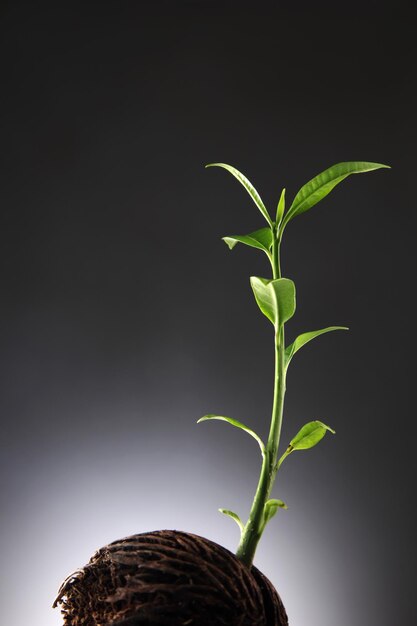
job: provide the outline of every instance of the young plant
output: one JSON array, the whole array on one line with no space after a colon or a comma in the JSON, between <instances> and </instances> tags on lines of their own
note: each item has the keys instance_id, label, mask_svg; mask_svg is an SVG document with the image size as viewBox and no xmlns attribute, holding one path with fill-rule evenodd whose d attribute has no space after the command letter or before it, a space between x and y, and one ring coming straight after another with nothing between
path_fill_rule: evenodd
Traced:
<instances>
[{"instance_id":1,"label":"young plant","mask_svg":"<svg viewBox=\"0 0 417 626\"><path fill-rule=\"evenodd\" d=\"M285 206L285 188L281 192L274 221L257 191L248 179L234 167L223 163L213 163L206 166L223 168L232 174L244 187L267 222L267 226L246 235L233 235L222 238L231 250L239 243L258 249L266 255L270 263L272 276L268 278L252 276L249 281L259 308L272 324L274 333L275 359L275 370L272 409L269 433L266 445L253 430L236 420L222 415L208 414L197 421L221 420L245 431L256 440L261 450L262 462L258 484L247 522L244 524L236 513L225 509L218 509L238 523L241 533L240 541L236 555L246 566L251 567L257 546L266 526L280 508L287 508L282 500L270 498L278 470L286 458L296 451L312 448L323 438L328 431L334 434L334 430L322 422L317 420L306 423L293 438L280 456L279 451L287 373L291 361L296 352L313 339L323 334L337 330L348 330L343 326L333 326L300 334L289 346L285 342L285 326L295 313L296 305L296 291L294 281L282 276L280 254L282 240L285 229L290 221L308 210L329 194L332 189L350 175L372 171L390 166L370 162L356 161L337 163L313 178L300 189L287 210Z\"/></svg>"},{"instance_id":2,"label":"young plant","mask_svg":"<svg viewBox=\"0 0 417 626\"><path fill-rule=\"evenodd\" d=\"M348 175L388 167L377 163L353 162L334 165L302 187L289 208L285 211L285 189L281 193L274 222L251 182L233 167L220 163L210 165L224 168L234 175L245 188L266 220L267 226L247 235L236 235L223 238L231 250L240 242L264 252L270 262L272 276L268 278L252 277L250 281L258 307L274 327L275 372L271 424L266 445L254 431L235 419L210 413L199 420L222 420L246 432L256 440L261 450L262 462L258 485L248 519L245 525L235 512L219 509L238 523L242 535L236 555L207 538L176 530L159 530L135 534L113 542L95 552L87 564L69 576L60 587L54 606L61 606L65 626L109 624L120 626L144 625L149 626L196 624L200 626L255 626L288 626L288 617L280 596L272 584L252 563L257 546L266 526L279 509L287 508L283 501L270 497L279 467L292 452L313 448L332 429L321 421L313 421L304 425L280 454L279 449L287 371L294 354L310 341L322 334L346 327L334 326L301 334L289 345L285 345L285 325L295 313L295 287L293 281L281 276L280 249L284 229L293 218L311 208Z\"/></svg>"}]
</instances>

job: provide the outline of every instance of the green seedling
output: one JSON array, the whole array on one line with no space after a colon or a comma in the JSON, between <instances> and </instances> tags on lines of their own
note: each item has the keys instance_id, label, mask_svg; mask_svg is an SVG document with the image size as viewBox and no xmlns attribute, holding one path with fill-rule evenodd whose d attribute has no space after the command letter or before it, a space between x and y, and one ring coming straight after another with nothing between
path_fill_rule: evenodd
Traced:
<instances>
[{"instance_id":1,"label":"green seedling","mask_svg":"<svg viewBox=\"0 0 417 626\"><path fill-rule=\"evenodd\" d=\"M246 235L229 236L222 238L231 250L240 243L262 251L267 257L271 267L272 278L251 277L250 282L258 308L273 325L275 353L275 370L271 421L266 445L252 429L232 418L214 414L208 414L197 421L218 420L224 421L246 432L256 440L261 450L262 462L258 484L247 522L243 523L238 515L232 511L224 509L219 511L232 518L238 524L241 534L237 555L249 568L252 564L257 546L266 526L279 509L287 509L286 505L280 499L269 499L279 469L284 461L294 452L314 447L329 432L334 434L334 430L322 422L317 420L305 424L288 444L283 454L279 455L280 439L288 368L296 352L313 339L323 334L337 330L348 330L343 326L333 326L300 334L289 346L285 342L285 325L294 315L296 308L296 291L294 281L282 276L280 256L281 243L285 229L292 219L307 211L329 194L331 190L351 174L357 174L390 167L379 163L356 161L339 163L325 170L301 187L287 211L285 205L285 189L283 189L278 202L274 221L256 189L244 175L232 166L222 163L213 163L206 166L223 168L232 174L244 187L266 221L268 225Z\"/></svg>"}]
</instances>

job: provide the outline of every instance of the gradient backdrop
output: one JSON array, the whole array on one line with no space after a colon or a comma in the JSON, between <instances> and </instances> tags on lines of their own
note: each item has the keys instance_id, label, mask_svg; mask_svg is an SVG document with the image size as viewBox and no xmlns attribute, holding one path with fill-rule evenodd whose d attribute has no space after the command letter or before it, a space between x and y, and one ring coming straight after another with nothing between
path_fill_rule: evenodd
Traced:
<instances>
[{"instance_id":1,"label":"gradient backdrop","mask_svg":"<svg viewBox=\"0 0 417 626\"><path fill-rule=\"evenodd\" d=\"M243 420L265 437L270 413L273 357L271 327L255 306L248 276L269 274L264 255L243 246L230 253L220 237L263 227L263 219L238 183L223 170L203 170L204 163L222 160L246 172L273 211L283 185L290 200L302 184L334 162L359 159L392 164L392 169L349 178L318 206L289 224L283 248L283 274L296 280L299 310L287 329L289 335L334 324L349 325L351 332L324 336L298 354L289 374L284 443L308 420L323 419L338 431L313 450L295 455L285 463L274 493L290 506L269 525L255 561L281 592L293 626L407 626L415 623L414 415L415 277L415 109L414 23L398 4L352 2L336 9L334 2L288 8L284 2L62 2L7 3L1 10L2 107L1 126L2 223L0 232L3 275L1 289L2 445L1 608L3 624L49 626L61 624L60 614L50 608L60 581L105 543L132 533L171 527L207 536L233 550L238 540L237 526L216 512L221 505L247 516L261 463L253 439L223 423L195 424L203 413L218 412Z\"/></svg>"}]
</instances>

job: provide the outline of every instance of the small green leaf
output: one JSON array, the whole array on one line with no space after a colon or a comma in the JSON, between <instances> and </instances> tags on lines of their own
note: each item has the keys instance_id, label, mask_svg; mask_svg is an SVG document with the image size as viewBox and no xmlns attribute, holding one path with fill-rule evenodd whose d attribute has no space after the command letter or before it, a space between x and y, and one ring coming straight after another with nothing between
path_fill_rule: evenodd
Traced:
<instances>
[{"instance_id":1,"label":"small green leaf","mask_svg":"<svg viewBox=\"0 0 417 626\"><path fill-rule=\"evenodd\" d=\"M270 499L265 503L264 510L263 522L262 526L263 530L267 524L276 514L279 509L288 509L287 505L281 500L277 499Z\"/></svg>"},{"instance_id":2,"label":"small green leaf","mask_svg":"<svg viewBox=\"0 0 417 626\"><path fill-rule=\"evenodd\" d=\"M229 417L212 414L208 414L199 419L197 423L210 420L216 420L223 421L227 422L233 426L238 428L246 432L254 438L258 443L260 447L262 454L266 453L264 444L259 436L251 429L242 423L234 419Z\"/></svg>"},{"instance_id":3,"label":"small green leaf","mask_svg":"<svg viewBox=\"0 0 417 626\"><path fill-rule=\"evenodd\" d=\"M244 526L240 518L237 514L232 511L225 509L221 508L217 509L223 514L229 517L235 521L238 525L241 531L242 532L243 532Z\"/></svg>"},{"instance_id":4,"label":"small green leaf","mask_svg":"<svg viewBox=\"0 0 417 626\"><path fill-rule=\"evenodd\" d=\"M281 222L284 214L285 208L285 195L286 189L284 188L281 193L281 195L277 206L276 219L276 223L278 227Z\"/></svg>"},{"instance_id":5,"label":"small green leaf","mask_svg":"<svg viewBox=\"0 0 417 626\"><path fill-rule=\"evenodd\" d=\"M272 245L273 237L271 229L267 227L252 232L247 235L240 236L238 235L223 237L223 239L230 249L231 251L237 243L240 243L265 251L269 257L270 252L269 251Z\"/></svg>"},{"instance_id":6,"label":"small green leaf","mask_svg":"<svg viewBox=\"0 0 417 626\"><path fill-rule=\"evenodd\" d=\"M330 193L331 190L348 176L352 174L364 173L382 168L389 168L390 166L378 163L358 161L342 162L334 165L317 175L307 183L299 190L282 223L282 230L292 218L308 210Z\"/></svg>"},{"instance_id":7,"label":"small green leaf","mask_svg":"<svg viewBox=\"0 0 417 626\"><path fill-rule=\"evenodd\" d=\"M288 449L289 453L290 451L308 449L314 447L325 435L328 430L335 435L335 431L321 421L315 420L304 425L297 434L290 442Z\"/></svg>"},{"instance_id":8,"label":"small green leaf","mask_svg":"<svg viewBox=\"0 0 417 626\"><path fill-rule=\"evenodd\" d=\"M251 197L254 202L271 227L273 226L272 220L259 194L254 187L250 181L240 172L235 168L229 165L222 163L212 163L206 165L205 168L212 167L220 167L225 169L231 173L243 186Z\"/></svg>"},{"instance_id":9,"label":"small green leaf","mask_svg":"<svg viewBox=\"0 0 417 626\"><path fill-rule=\"evenodd\" d=\"M251 277L250 280L257 304L262 312L276 327L281 326L293 316L296 308L295 295L295 284L289 279L283 278L271 280L258 277Z\"/></svg>"},{"instance_id":10,"label":"small green leaf","mask_svg":"<svg viewBox=\"0 0 417 626\"><path fill-rule=\"evenodd\" d=\"M287 367L294 354L302 347L313 339L321 335L332 331L339 330L348 330L347 327L332 326L326 328L301 334L297 337L293 343L288 346L285 350L285 355Z\"/></svg>"},{"instance_id":11,"label":"small green leaf","mask_svg":"<svg viewBox=\"0 0 417 626\"><path fill-rule=\"evenodd\" d=\"M282 500L276 499L271 499L266 502L264 510L265 517L266 517L268 522L272 517L273 517L280 508L285 510L289 508L287 506Z\"/></svg>"}]
</instances>

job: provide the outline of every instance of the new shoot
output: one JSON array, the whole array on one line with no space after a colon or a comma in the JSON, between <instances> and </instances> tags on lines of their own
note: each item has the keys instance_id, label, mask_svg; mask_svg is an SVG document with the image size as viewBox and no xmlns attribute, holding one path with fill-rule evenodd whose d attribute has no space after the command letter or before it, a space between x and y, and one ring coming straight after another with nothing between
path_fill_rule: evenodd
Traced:
<instances>
[{"instance_id":1,"label":"new shoot","mask_svg":"<svg viewBox=\"0 0 417 626\"><path fill-rule=\"evenodd\" d=\"M258 249L265 254L270 264L271 276L267 278L252 276L250 282L257 305L273 326L275 358L275 368L272 410L269 432L266 443L250 428L235 419L221 415L209 414L197 421L220 420L245 431L255 439L260 447L262 462L258 484L247 522L243 523L238 515L232 511L224 509L219 510L237 522L241 534L237 554L240 560L250 568L252 564L257 546L266 526L279 510L288 508L282 500L270 497L279 469L284 461L296 451L312 448L329 432L334 433L332 428L317 419L304 425L280 454L280 439L283 416L287 374L289 366L296 352L313 339L323 334L337 330L348 330L343 326L333 326L300 334L291 344L286 345L285 332L286 323L293 317L296 307L296 291L294 281L282 276L280 255L282 238L288 223L294 218L308 210L329 194L332 189L350 175L372 171L390 166L372 162L355 161L339 163L325 170L301 187L287 210L285 204L285 188L280 194L274 221L256 189L244 175L232 166L222 163L212 163L205 167L222 167L235 177L245 188L268 225L246 235L236 235L223 237L231 251L239 243Z\"/></svg>"}]
</instances>

